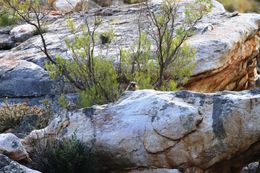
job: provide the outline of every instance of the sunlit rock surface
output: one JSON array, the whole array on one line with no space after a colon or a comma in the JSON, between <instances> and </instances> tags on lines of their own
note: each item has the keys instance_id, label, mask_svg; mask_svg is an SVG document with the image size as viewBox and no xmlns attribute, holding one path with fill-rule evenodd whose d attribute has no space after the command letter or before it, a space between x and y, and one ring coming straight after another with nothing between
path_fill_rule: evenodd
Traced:
<instances>
[{"instance_id":1,"label":"sunlit rock surface","mask_svg":"<svg viewBox=\"0 0 260 173\"><path fill-rule=\"evenodd\" d=\"M91 108L84 109L73 112L61 113L44 129L34 131L22 141L28 150L32 147L29 141L49 137L70 137L74 134L80 140L85 142L94 147L104 168L121 171L142 168L174 168L188 172L198 173L203 172L222 172L224 173L240 171L244 165L256 159L259 153L260 121L259 113L260 111L260 90L244 91L239 93L235 92L223 92L212 94L204 94L185 91L175 92L162 92L151 90L142 90L126 93L117 103L101 106L95 106Z\"/></svg>"},{"instance_id":2,"label":"sunlit rock surface","mask_svg":"<svg viewBox=\"0 0 260 173\"><path fill-rule=\"evenodd\" d=\"M241 90L254 87L254 83L257 78L256 67L256 57L259 51L259 38L258 40L260 15L256 14L245 14L227 13L221 4L213 0L214 7L210 13L204 16L194 29L195 35L190 38L188 42L197 49L196 64L191 81L184 87L195 91L212 92L222 90ZM50 95L60 94L59 85L53 85L54 82L48 78L48 74L44 69L44 62L46 58L39 48L42 44L39 36L32 35L33 31L27 24L13 28L0 29L0 45L3 49L12 48L11 50L0 50L0 97L20 98L27 97L34 98ZM89 12L90 16L89 21L91 21L95 15L103 16L103 22L97 32L99 34L109 29L113 29L116 35L115 39L111 44L108 49L99 42L96 48L95 55L102 54L108 57L116 60L119 53L119 47L124 48L128 48L132 46L138 37L138 18L140 18L140 11L144 11L144 7L139 4L133 5L114 6L106 8L91 9ZM50 52L54 56L59 54L65 57L69 57L70 53L65 46L64 39L73 37L66 25L66 17L61 15L50 16L47 17L47 31L44 35ZM82 18L80 14L75 13L70 16L76 21L77 25L82 24ZM141 26L146 29L147 18L146 15L141 15ZM151 7L155 10L159 10L160 0L154 0ZM182 14L182 9L177 13ZM179 4L183 7L184 2ZM21 41L16 42L17 39ZM30 85L26 82L29 81Z\"/></svg>"}]
</instances>

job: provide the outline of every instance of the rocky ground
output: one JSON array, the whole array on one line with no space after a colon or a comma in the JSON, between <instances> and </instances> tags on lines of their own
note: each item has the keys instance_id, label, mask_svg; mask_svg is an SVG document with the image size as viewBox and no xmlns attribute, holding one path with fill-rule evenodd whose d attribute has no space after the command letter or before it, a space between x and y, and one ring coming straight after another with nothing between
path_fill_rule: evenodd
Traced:
<instances>
[{"instance_id":1,"label":"rocky ground","mask_svg":"<svg viewBox=\"0 0 260 173\"><path fill-rule=\"evenodd\" d=\"M28 153L33 147L30 141L45 138L54 134L58 137L69 137L76 134L77 138L87 143L95 139L95 148L100 155L100 162L104 163L104 170L111 168L119 172L148 172L169 173L184 172L188 173L213 172L239 172L246 164L259 160L259 133L260 91L254 88L258 77L257 70L257 61L260 57L259 48L260 14L228 13L221 4L213 0L214 6L212 12L204 16L194 29L195 35L188 39L190 46L196 49L196 65L192 77L185 88L194 91L166 92L146 90L127 93L116 103L68 112L59 112L55 115L55 119L45 129L33 131L22 140L10 133L0 134L0 172L18 172L33 173L39 172L28 169L14 161L30 161ZM51 80L43 65L46 58L39 48L41 41L34 28L26 23L15 26L0 28L0 102L4 101L7 96L9 101L21 102L26 101L32 105L37 105L46 99L53 101L54 108L58 108L55 102L63 91L70 100L75 99L74 89L69 85L62 82ZM129 48L136 40L138 36L138 22L141 17L141 27L147 29L147 19L144 14L140 16L140 12L144 12L144 7L139 4L124 4L120 1L105 1L113 5L108 7L100 1L93 2L88 3L90 21L95 16L102 16L103 22L97 31L98 35L113 28L116 37L108 48L104 46L99 42L96 48L95 54L101 54L113 59L116 63L120 48ZM53 56L59 54L65 57L70 55L63 41L73 36L66 25L66 18L70 15L79 26L82 22L84 4L75 12L68 14L68 11L75 10L78 4L67 9L63 2L58 0L53 5L58 10L46 16L46 32L44 36L47 42L48 48ZM152 10L158 10L161 0L153 0ZM243 169L245 173L257 168L257 164ZM218 92L224 90L232 90L230 91ZM218 93L205 94L212 92ZM248 91L241 90L252 89Z\"/></svg>"},{"instance_id":2,"label":"rocky ground","mask_svg":"<svg viewBox=\"0 0 260 173\"><path fill-rule=\"evenodd\" d=\"M186 89L190 89L195 91L212 92L222 90L240 90L252 88L257 78L256 67L256 58L258 54L258 34L260 17L256 14L239 14L232 16L232 13L227 13L221 4L214 0L214 7L211 13L207 14L194 29L196 33L189 41L191 46L197 48L196 63L196 67L190 82L186 85ZM1 47L0 56L1 61L0 68L0 99L5 97L18 99L29 98L33 101L46 97L54 97L60 93L62 88L57 81L50 80L48 73L43 69L45 58L44 54L37 47L42 45L39 36L35 35L35 29L29 25L21 25L17 26L4 28L0 29L0 49ZM114 30L116 37L108 49L99 44L96 50L96 54L103 54L108 57L116 59L119 52L119 48L130 47L137 38L137 32L139 12L144 8L138 5L125 6L95 9L91 10L90 15L103 15L103 22L101 26L98 30L99 34L105 31L109 28ZM69 53L64 43L64 39L73 37L66 25L65 16L60 15L54 16L49 15L47 19L47 30L45 34L49 50L55 55L60 54L66 57ZM81 23L82 19L81 15L76 13L71 16L77 23ZM159 2L156 1L152 8L157 9ZM143 17L143 26L145 29L145 17ZM71 89L67 88L67 93L71 93Z\"/></svg>"}]
</instances>

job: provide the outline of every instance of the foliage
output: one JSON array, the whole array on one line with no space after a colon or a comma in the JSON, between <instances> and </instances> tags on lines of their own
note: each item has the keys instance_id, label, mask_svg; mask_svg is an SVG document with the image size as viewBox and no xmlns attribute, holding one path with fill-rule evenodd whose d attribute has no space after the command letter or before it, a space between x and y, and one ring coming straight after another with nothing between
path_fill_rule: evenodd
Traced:
<instances>
[{"instance_id":1,"label":"foliage","mask_svg":"<svg viewBox=\"0 0 260 173\"><path fill-rule=\"evenodd\" d=\"M64 95L61 95L58 100L59 105L64 109L68 108L68 106L69 104Z\"/></svg>"},{"instance_id":2,"label":"foliage","mask_svg":"<svg viewBox=\"0 0 260 173\"><path fill-rule=\"evenodd\" d=\"M136 50L131 58L125 50L121 51L121 61L123 64L120 69L124 72L122 75L131 80L137 81L141 88L153 88L163 90L174 90L187 82L192 73L194 65L195 49L190 48L186 41L188 37L192 35L192 29L205 13L211 10L212 5L209 0L197 0L195 5L187 5L184 12L185 16L182 25L178 25L176 22L177 15L178 3L173 0L165 0L161 6L161 13L154 13L147 2L149 27L154 29L147 31L148 35L142 32L139 25L139 39L137 44L138 46L133 49ZM155 60L151 54L151 42L155 42L156 50L155 54L156 58ZM130 64L131 69L127 68Z\"/></svg>"},{"instance_id":3,"label":"foliage","mask_svg":"<svg viewBox=\"0 0 260 173\"><path fill-rule=\"evenodd\" d=\"M115 34L113 30L111 30L101 33L100 37L101 41L102 44L106 44L111 43L112 39L113 40L115 36Z\"/></svg>"},{"instance_id":4,"label":"foliage","mask_svg":"<svg viewBox=\"0 0 260 173\"><path fill-rule=\"evenodd\" d=\"M1 11L0 12L0 26L7 26L15 24L19 21L18 20L17 16L13 13L5 9Z\"/></svg>"},{"instance_id":5,"label":"foliage","mask_svg":"<svg viewBox=\"0 0 260 173\"><path fill-rule=\"evenodd\" d=\"M119 94L118 90L117 73L113 66L112 61L105 58L101 56L94 56L94 49L96 41L96 35L95 30L100 24L100 19L95 18L94 29L91 31L87 20L81 27L82 34L76 34L75 24L72 20L68 20L68 25L75 37L71 40L66 39L66 44L68 48L71 52L71 57L66 59L63 57L58 55L56 58L56 64L51 63L46 63L45 68L48 70L51 77L55 78L63 76L64 69L68 75L74 80L74 84L77 88L80 94L79 103L80 107L90 106L94 104L103 104L109 102L114 101L118 98Z\"/></svg>"},{"instance_id":6,"label":"foliage","mask_svg":"<svg viewBox=\"0 0 260 173\"><path fill-rule=\"evenodd\" d=\"M59 140L55 139L48 139L45 141L41 141L35 144L34 150L30 154L32 161L32 167L44 173L93 173L98 172L98 167L92 150L84 143L78 140L73 136L72 138Z\"/></svg>"},{"instance_id":7,"label":"foliage","mask_svg":"<svg viewBox=\"0 0 260 173\"><path fill-rule=\"evenodd\" d=\"M48 123L50 116L51 113L48 111L38 107L34 106L32 107L27 104L28 103L9 104L7 100L6 100L0 108L0 133L2 133L7 130L16 128L19 124L22 119L27 116L37 115L39 117L38 120L37 125L39 128L46 127Z\"/></svg>"},{"instance_id":8,"label":"foliage","mask_svg":"<svg viewBox=\"0 0 260 173\"><path fill-rule=\"evenodd\" d=\"M178 1L174 0L165 0L162 4L160 13L154 12L147 1L147 10L146 12L148 21L147 32L143 32L143 28L139 27L139 38L136 44L132 47L132 51L121 48L119 68L115 69L112 62L103 56L98 56L94 55L95 47L97 44L97 29L103 20L97 17L90 17L94 20L89 20L87 14L82 15L84 20L84 24L76 25L70 18L67 23L74 36L72 39L67 39L66 42L69 57L58 55L54 57L50 55L43 35L42 22L45 15L41 10L39 0L28 0L20 2L19 0L2 0L11 9L22 19L26 22L35 26L41 38L43 47L41 49L45 54L49 61L45 63L45 67L49 72L50 76L55 79L60 78L64 79L73 85L80 94L80 98L79 103L81 107L90 106L94 104L102 104L115 101L124 90L122 86L132 81L136 81L141 88L151 88L163 90L174 90L180 87L187 82L189 77L192 75L193 63L195 56L195 50L190 48L186 41L192 34L192 29L205 13L211 9L211 5L210 0L196 0L195 4L187 5L184 14L183 22L180 26L176 19L180 17L177 12L178 6ZM114 35L113 30L100 34L101 41L107 45L113 39ZM36 17L35 21L31 19L29 13L30 11L34 12ZM63 97L58 101L64 106L67 104ZM151 51L151 43L155 44L155 53Z\"/></svg>"},{"instance_id":9,"label":"foliage","mask_svg":"<svg viewBox=\"0 0 260 173\"><path fill-rule=\"evenodd\" d=\"M152 89L153 87L152 83L156 78L156 70L157 70L155 66L156 64L154 60L152 59L151 50L151 43L146 34L142 32L141 32L137 43L134 43L134 45L138 45L136 48L135 46L131 49L133 50L132 52L128 50L124 49L120 49L120 74L121 78L126 78L126 82L128 83L131 81L136 81L140 89Z\"/></svg>"}]
</instances>

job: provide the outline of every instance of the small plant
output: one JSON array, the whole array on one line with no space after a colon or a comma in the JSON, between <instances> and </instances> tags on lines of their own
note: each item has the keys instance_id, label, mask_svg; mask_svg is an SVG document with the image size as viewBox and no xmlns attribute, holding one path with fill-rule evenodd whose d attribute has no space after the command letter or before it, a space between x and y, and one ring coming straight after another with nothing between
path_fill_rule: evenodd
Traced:
<instances>
[{"instance_id":1,"label":"small plant","mask_svg":"<svg viewBox=\"0 0 260 173\"><path fill-rule=\"evenodd\" d=\"M18 21L18 20L17 16L13 13L10 12L10 11L3 9L5 10L0 11L0 26L7 26L16 24Z\"/></svg>"},{"instance_id":2,"label":"small plant","mask_svg":"<svg viewBox=\"0 0 260 173\"><path fill-rule=\"evenodd\" d=\"M38 120L37 127L41 128L47 126L49 119L48 120L50 112L48 112L44 110L41 108L34 106L32 107L27 104L28 103L9 104L7 100L6 100L0 108L0 133L2 133L10 129L15 129L20 124L21 120L27 116L31 116L36 115L38 116Z\"/></svg>"},{"instance_id":3,"label":"small plant","mask_svg":"<svg viewBox=\"0 0 260 173\"><path fill-rule=\"evenodd\" d=\"M111 43L115 36L114 32L112 31L114 30L109 30L109 31L101 33L100 37L101 41L102 44L106 44Z\"/></svg>"},{"instance_id":4,"label":"small plant","mask_svg":"<svg viewBox=\"0 0 260 173\"><path fill-rule=\"evenodd\" d=\"M45 141L41 141L37 143L34 151L30 153L31 158L33 162L31 163L32 167L44 173L93 173L98 172L98 168L92 149L90 148L84 143L78 140L73 136L72 138L59 140L55 139L49 139Z\"/></svg>"},{"instance_id":5,"label":"small plant","mask_svg":"<svg viewBox=\"0 0 260 173\"><path fill-rule=\"evenodd\" d=\"M164 0L161 5L161 9L160 13L154 12L147 2L147 12L145 14L151 29L146 32L143 32L139 22L139 38L132 49L132 51L122 49L120 53L120 75L121 79L128 79L125 81L136 81L141 88L151 88L170 91L181 88L187 82L193 71L196 50L189 46L186 41L192 34L192 29L205 13L211 9L212 5L208 0L196 0L196 5L192 4L188 4L185 8L183 21L181 25L176 23L178 16L177 14L178 4L175 0ZM151 46L151 42L155 43L155 56L152 55Z\"/></svg>"},{"instance_id":6,"label":"small plant","mask_svg":"<svg viewBox=\"0 0 260 173\"><path fill-rule=\"evenodd\" d=\"M64 109L68 108L68 106L69 104L64 95L61 95L58 100L59 105Z\"/></svg>"}]
</instances>

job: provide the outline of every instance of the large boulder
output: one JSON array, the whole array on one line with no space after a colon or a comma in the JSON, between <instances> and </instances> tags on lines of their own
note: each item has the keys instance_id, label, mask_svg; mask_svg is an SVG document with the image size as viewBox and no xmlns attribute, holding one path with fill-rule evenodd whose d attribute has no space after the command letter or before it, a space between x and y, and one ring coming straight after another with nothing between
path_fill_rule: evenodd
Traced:
<instances>
[{"instance_id":1,"label":"large boulder","mask_svg":"<svg viewBox=\"0 0 260 173\"><path fill-rule=\"evenodd\" d=\"M0 172L3 173L40 173L39 171L33 170L26 167L14 161L13 161L6 156L1 154L0 155Z\"/></svg>"},{"instance_id":2,"label":"large boulder","mask_svg":"<svg viewBox=\"0 0 260 173\"><path fill-rule=\"evenodd\" d=\"M135 168L174 168L182 170L187 173L199 173L203 172L212 173L236 173L240 171L244 165L251 162L259 159L260 143L260 118L259 114L260 110L260 90L256 90L239 92L225 92L210 94L195 93L186 91L172 92L162 92L151 90L141 90L133 92L128 92L117 103L101 106L96 106L72 112L64 113L60 113L52 122L49 126L44 129L34 131L22 141L30 151L31 146L29 141L43 139L55 136L59 138L75 136L80 140L92 146L95 150L99 160L103 167L119 171L126 170L135 170Z\"/></svg>"},{"instance_id":3,"label":"large boulder","mask_svg":"<svg viewBox=\"0 0 260 173\"><path fill-rule=\"evenodd\" d=\"M8 60L4 61L0 64L0 96L5 97L38 97L49 94L55 93L54 89L53 89L55 85L54 81L50 80L49 76L43 68L31 62L26 61L22 60Z\"/></svg>"},{"instance_id":4,"label":"large boulder","mask_svg":"<svg viewBox=\"0 0 260 173\"><path fill-rule=\"evenodd\" d=\"M22 144L19 138L14 135L10 133L6 133L8 134L0 134L0 154L4 154L11 158L12 159L17 161L21 160L28 159L28 154ZM0 160L1 162L1 158Z\"/></svg>"}]
</instances>

